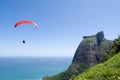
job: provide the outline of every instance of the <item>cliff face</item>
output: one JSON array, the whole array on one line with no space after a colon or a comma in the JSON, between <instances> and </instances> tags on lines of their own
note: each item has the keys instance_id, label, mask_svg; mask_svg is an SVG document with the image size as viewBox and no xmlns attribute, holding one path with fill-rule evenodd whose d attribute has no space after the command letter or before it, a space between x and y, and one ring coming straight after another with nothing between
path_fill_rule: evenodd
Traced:
<instances>
[{"instance_id":1,"label":"cliff face","mask_svg":"<svg viewBox=\"0 0 120 80\"><path fill-rule=\"evenodd\" d=\"M90 36L84 36L82 41L78 47L75 53L72 63L76 62L79 63L85 64L89 66L90 66L94 65L100 61L103 54L110 49L112 43L110 42L112 41L109 41L104 38L104 34L102 30L100 33L99 31L96 35Z\"/></svg>"},{"instance_id":2,"label":"cliff face","mask_svg":"<svg viewBox=\"0 0 120 80\"><path fill-rule=\"evenodd\" d=\"M98 32L96 35L88 36L83 36L83 40L82 41L78 47L73 58L72 64L71 64L67 70L61 73L60 73L57 75L50 77L46 77L42 79L45 80L68 80L72 77L74 76L72 75L77 75L85 70L91 66L92 66L100 62L101 59L103 54L107 52L105 51L109 51L112 45L112 41L110 41L106 39L105 39L103 31L100 31L102 32Z\"/></svg>"}]
</instances>

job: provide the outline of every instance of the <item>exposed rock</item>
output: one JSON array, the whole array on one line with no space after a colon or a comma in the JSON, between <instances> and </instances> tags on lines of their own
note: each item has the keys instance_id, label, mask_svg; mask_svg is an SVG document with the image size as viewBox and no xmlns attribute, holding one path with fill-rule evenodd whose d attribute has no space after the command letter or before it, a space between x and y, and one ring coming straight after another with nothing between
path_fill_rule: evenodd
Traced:
<instances>
[{"instance_id":1,"label":"exposed rock","mask_svg":"<svg viewBox=\"0 0 120 80\"><path fill-rule=\"evenodd\" d=\"M96 35L88 36L84 36L82 41L78 47L75 53L72 63L67 70L57 75L50 77L46 77L42 79L45 80L69 80L73 75L77 75L91 66L92 66L100 62L101 59L103 54L107 52L105 51L109 51L112 45L112 41L110 41L104 38L104 34L102 30L100 33L99 31Z\"/></svg>"},{"instance_id":2,"label":"exposed rock","mask_svg":"<svg viewBox=\"0 0 120 80\"><path fill-rule=\"evenodd\" d=\"M104 36L104 34L102 30L101 32L97 33L97 35L96 36L98 45L100 45L103 40L105 39Z\"/></svg>"},{"instance_id":3,"label":"exposed rock","mask_svg":"<svg viewBox=\"0 0 120 80\"><path fill-rule=\"evenodd\" d=\"M92 36L88 36L86 39L84 36L83 40L78 47L76 51L73 59L73 64L74 62L88 64L86 65L91 66L99 62L103 54L107 52L105 51L107 51L111 48L112 42L108 40L107 41L104 37L104 34L102 30L100 33L99 31L96 35Z\"/></svg>"}]
</instances>

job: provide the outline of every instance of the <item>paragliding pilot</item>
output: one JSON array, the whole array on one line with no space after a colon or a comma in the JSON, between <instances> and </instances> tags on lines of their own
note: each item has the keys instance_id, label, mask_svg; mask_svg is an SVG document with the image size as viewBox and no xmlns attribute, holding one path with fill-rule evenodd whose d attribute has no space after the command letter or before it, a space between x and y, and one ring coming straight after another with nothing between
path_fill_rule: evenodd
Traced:
<instances>
[{"instance_id":1,"label":"paragliding pilot","mask_svg":"<svg viewBox=\"0 0 120 80\"><path fill-rule=\"evenodd\" d=\"M23 40L24 45L25 44L25 40Z\"/></svg>"}]
</instances>

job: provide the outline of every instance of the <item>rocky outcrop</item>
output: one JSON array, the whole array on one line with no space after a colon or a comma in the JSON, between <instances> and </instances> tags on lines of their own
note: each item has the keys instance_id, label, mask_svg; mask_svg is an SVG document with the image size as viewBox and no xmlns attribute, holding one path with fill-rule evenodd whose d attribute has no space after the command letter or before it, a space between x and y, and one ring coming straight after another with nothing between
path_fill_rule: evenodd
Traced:
<instances>
[{"instance_id":1,"label":"rocky outcrop","mask_svg":"<svg viewBox=\"0 0 120 80\"><path fill-rule=\"evenodd\" d=\"M100 33L99 31L96 35L92 36L83 37L83 40L78 47L75 53L72 63L76 62L79 63L85 64L89 66L90 66L94 65L100 61L103 54L107 52L105 51L107 51L111 48L112 42L104 38L104 34L102 30Z\"/></svg>"},{"instance_id":2,"label":"rocky outcrop","mask_svg":"<svg viewBox=\"0 0 120 80\"><path fill-rule=\"evenodd\" d=\"M104 33L102 30L100 33L99 31L96 35L88 36L83 36L83 39L77 49L73 58L72 64L71 64L67 70L57 75L50 77L46 77L42 80L68 80L72 77L74 76L72 75L77 75L91 66L92 66L100 62L101 59L103 54L107 52L105 51L109 51L112 45L112 41L110 41L106 39L105 40Z\"/></svg>"},{"instance_id":3,"label":"rocky outcrop","mask_svg":"<svg viewBox=\"0 0 120 80\"><path fill-rule=\"evenodd\" d=\"M104 38L104 34L102 30L101 32L97 33L96 38L98 46L99 44L100 46L101 42L104 42L102 41L106 38Z\"/></svg>"}]
</instances>

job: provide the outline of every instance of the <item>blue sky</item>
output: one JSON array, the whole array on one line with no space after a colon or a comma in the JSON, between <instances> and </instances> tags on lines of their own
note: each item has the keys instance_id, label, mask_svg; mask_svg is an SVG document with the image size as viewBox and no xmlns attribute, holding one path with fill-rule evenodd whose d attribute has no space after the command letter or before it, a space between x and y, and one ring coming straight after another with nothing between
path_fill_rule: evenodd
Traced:
<instances>
[{"instance_id":1,"label":"blue sky","mask_svg":"<svg viewBox=\"0 0 120 80\"><path fill-rule=\"evenodd\" d=\"M1 39L0 44L0 56L73 56L81 40L84 35L90 35L95 34L99 31L104 31L105 37L108 39L112 40L118 36L120 28L120 0L0 0L0 35ZM26 25L20 25L19 27L15 28L14 29L14 25L17 21L24 20L24 19L29 20L31 20L35 22L39 25L39 30L35 29L33 25L29 25L25 24ZM22 40L26 40L26 44L22 44Z\"/></svg>"}]
</instances>

